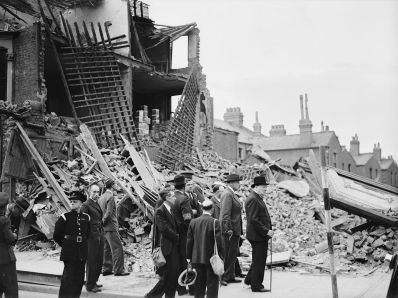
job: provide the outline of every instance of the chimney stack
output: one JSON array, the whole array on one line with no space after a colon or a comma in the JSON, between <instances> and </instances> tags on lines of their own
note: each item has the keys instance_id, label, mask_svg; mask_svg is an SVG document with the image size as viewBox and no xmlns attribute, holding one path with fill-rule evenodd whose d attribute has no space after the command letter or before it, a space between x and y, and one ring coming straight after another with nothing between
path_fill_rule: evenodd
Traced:
<instances>
[{"instance_id":1,"label":"chimney stack","mask_svg":"<svg viewBox=\"0 0 398 298\"><path fill-rule=\"evenodd\" d=\"M321 132L325 131L324 130L324 123L325 122L321 121Z\"/></svg>"},{"instance_id":2,"label":"chimney stack","mask_svg":"<svg viewBox=\"0 0 398 298\"><path fill-rule=\"evenodd\" d=\"M256 136L261 136L261 129L262 129L261 125L258 120L258 113L256 110L256 121L253 126L253 131L255 132Z\"/></svg>"},{"instance_id":3,"label":"chimney stack","mask_svg":"<svg viewBox=\"0 0 398 298\"><path fill-rule=\"evenodd\" d=\"M356 133L354 137L353 135L351 142L350 140L350 152L352 156L359 156L359 152L360 148L359 146L360 144L359 139Z\"/></svg>"},{"instance_id":4,"label":"chimney stack","mask_svg":"<svg viewBox=\"0 0 398 298\"><path fill-rule=\"evenodd\" d=\"M224 121L229 123L233 126L241 128L243 125L243 114L238 106L233 108L227 108L226 112L224 114Z\"/></svg>"},{"instance_id":5,"label":"chimney stack","mask_svg":"<svg viewBox=\"0 0 398 298\"><path fill-rule=\"evenodd\" d=\"M304 119L303 102L303 95L300 95L300 102L301 114L302 118L299 122L300 136L300 142L302 146L310 146L312 142L312 123L310 119L309 120L308 105L308 98L306 93L305 96L305 117Z\"/></svg>"},{"instance_id":6,"label":"chimney stack","mask_svg":"<svg viewBox=\"0 0 398 298\"><path fill-rule=\"evenodd\" d=\"M380 162L381 160L381 149L379 141L378 143L374 145L373 154L373 155L376 159L376 160Z\"/></svg>"}]
</instances>

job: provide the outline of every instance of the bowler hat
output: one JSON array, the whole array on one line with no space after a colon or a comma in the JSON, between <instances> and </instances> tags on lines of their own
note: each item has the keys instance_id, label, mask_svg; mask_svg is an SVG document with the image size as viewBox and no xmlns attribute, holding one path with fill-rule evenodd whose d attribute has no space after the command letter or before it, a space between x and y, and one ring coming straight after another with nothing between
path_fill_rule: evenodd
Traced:
<instances>
[{"instance_id":1,"label":"bowler hat","mask_svg":"<svg viewBox=\"0 0 398 298\"><path fill-rule=\"evenodd\" d=\"M268 184L267 180L265 176L256 176L258 177L254 177L253 184L251 186L252 188L257 185L268 185Z\"/></svg>"},{"instance_id":2,"label":"bowler hat","mask_svg":"<svg viewBox=\"0 0 398 298\"><path fill-rule=\"evenodd\" d=\"M236 182L241 180L240 176L236 174L229 174L226 179L225 182L229 183L230 182Z\"/></svg>"},{"instance_id":3,"label":"bowler hat","mask_svg":"<svg viewBox=\"0 0 398 298\"><path fill-rule=\"evenodd\" d=\"M83 202L87 201L86 200L86 195L80 191L73 191L70 196L69 200L77 200Z\"/></svg>"},{"instance_id":4,"label":"bowler hat","mask_svg":"<svg viewBox=\"0 0 398 298\"><path fill-rule=\"evenodd\" d=\"M185 181L185 177L181 175L178 175L174 177L174 185L177 186L185 185L186 184Z\"/></svg>"},{"instance_id":5,"label":"bowler hat","mask_svg":"<svg viewBox=\"0 0 398 298\"><path fill-rule=\"evenodd\" d=\"M0 192L0 207L2 207L8 204L9 202L9 195L5 192Z\"/></svg>"}]
</instances>

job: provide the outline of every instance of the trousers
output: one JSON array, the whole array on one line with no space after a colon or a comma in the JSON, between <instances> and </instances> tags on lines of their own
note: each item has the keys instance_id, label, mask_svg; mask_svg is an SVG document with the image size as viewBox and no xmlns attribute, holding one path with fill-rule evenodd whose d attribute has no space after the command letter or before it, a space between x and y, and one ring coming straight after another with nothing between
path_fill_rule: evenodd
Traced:
<instances>
[{"instance_id":1,"label":"trousers","mask_svg":"<svg viewBox=\"0 0 398 298\"><path fill-rule=\"evenodd\" d=\"M103 272L113 272L117 274L124 272L124 259L123 246L119 236L118 232L114 231L106 231L105 234L104 252L103 261L103 269L102 267Z\"/></svg>"},{"instance_id":2,"label":"trousers","mask_svg":"<svg viewBox=\"0 0 398 298\"><path fill-rule=\"evenodd\" d=\"M239 250L239 242L240 236L236 235L232 235L230 239L228 235L224 235L224 258L225 256L224 269L225 271L223 276L222 279L226 281L235 279L235 265L237 258Z\"/></svg>"},{"instance_id":3,"label":"trousers","mask_svg":"<svg viewBox=\"0 0 398 298\"><path fill-rule=\"evenodd\" d=\"M59 293L59 298L76 298L80 297L82 288L84 283L85 265L85 261L79 262L68 262L64 261L64 268L63 273L61 279L61 283Z\"/></svg>"},{"instance_id":4,"label":"trousers","mask_svg":"<svg viewBox=\"0 0 398 298\"><path fill-rule=\"evenodd\" d=\"M193 264L193 266L197 272L197 277L195 283L195 295L194 293L195 298L204 298L206 293L207 298L214 298L218 297L219 281L219 277L214 272L210 264ZM206 287L207 289L207 295L206 292Z\"/></svg>"},{"instance_id":5,"label":"trousers","mask_svg":"<svg viewBox=\"0 0 398 298\"><path fill-rule=\"evenodd\" d=\"M259 242L255 241L250 241L252 248L252 262L249 270L247 275L245 279L245 283L251 285L251 290L257 290L262 288L264 286L262 285L264 278L264 274L267 256L268 241L263 241Z\"/></svg>"},{"instance_id":6,"label":"trousers","mask_svg":"<svg viewBox=\"0 0 398 298\"><path fill-rule=\"evenodd\" d=\"M15 261L8 264L0 264L0 297L2 297L4 293L5 298L13 298L18 297L18 287L17 278L16 267L16 263Z\"/></svg>"},{"instance_id":7,"label":"trousers","mask_svg":"<svg viewBox=\"0 0 398 298\"><path fill-rule=\"evenodd\" d=\"M86 265L86 288L90 290L95 286L98 280L101 273L103 263L104 245L104 237L102 234L97 236L93 236L88 239L88 257Z\"/></svg>"}]
</instances>

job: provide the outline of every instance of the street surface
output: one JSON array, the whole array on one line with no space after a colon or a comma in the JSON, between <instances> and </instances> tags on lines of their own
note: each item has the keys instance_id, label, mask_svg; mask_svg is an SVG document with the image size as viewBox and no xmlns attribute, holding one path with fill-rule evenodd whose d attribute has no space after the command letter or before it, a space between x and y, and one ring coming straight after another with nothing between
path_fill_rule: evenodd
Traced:
<instances>
[{"instance_id":1,"label":"street surface","mask_svg":"<svg viewBox=\"0 0 398 298\"><path fill-rule=\"evenodd\" d=\"M297 272L282 272L273 270L272 293L252 293L249 287L242 284L231 284L225 287L220 287L219 298L225 298L260 297L281 298L327 298L332 297L330 276L326 274L304 274ZM349 275L337 275L338 282L339 298L380 298L385 297L391 277L391 271L387 274L378 271L368 277ZM122 291L116 291L118 288L118 283L108 284L104 283L104 291L100 294L88 294L84 290L81 297L106 297L110 296L115 297L143 297L143 293L147 292L156 281L154 278L152 282L144 287L126 288ZM48 294L28 292L20 292L20 298L44 298L57 297L56 294ZM266 271L264 286L269 289L269 271ZM187 295L183 297L191 297Z\"/></svg>"}]
</instances>

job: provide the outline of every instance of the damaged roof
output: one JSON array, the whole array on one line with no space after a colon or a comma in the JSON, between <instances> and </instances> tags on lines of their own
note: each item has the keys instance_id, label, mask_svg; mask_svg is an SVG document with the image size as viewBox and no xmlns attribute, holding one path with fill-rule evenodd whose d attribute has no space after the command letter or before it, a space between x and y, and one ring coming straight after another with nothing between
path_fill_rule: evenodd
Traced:
<instances>
[{"instance_id":1,"label":"damaged roof","mask_svg":"<svg viewBox=\"0 0 398 298\"><path fill-rule=\"evenodd\" d=\"M362 153L357 156L353 156L353 157L355 161L357 166L363 166L373 157L373 153Z\"/></svg>"},{"instance_id":2,"label":"damaged roof","mask_svg":"<svg viewBox=\"0 0 398 298\"><path fill-rule=\"evenodd\" d=\"M238 138L238 142L243 143L249 144L253 144L253 138L256 137L256 133L245 127L244 126L240 127L236 127L225 121L217 119L214 119L214 127L222 129L239 133Z\"/></svg>"},{"instance_id":3,"label":"damaged roof","mask_svg":"<svg viewBox=\"0 0 398 298\"><path fill-rule=\"evenodd\" d=\"M328 146L332 138L336 134L332 131L326 131L322 132L312 132L312 143L309 145L303 145L301 135L299 134L279 136L256 138L255 143L259 144L264 150L268 151L287 150L303 148L312 148L322 146Z\"/></svg>"},{"instance_id":4,"label":"damaged roof","mask_svg":"<svg viewBox=\"0 0 398 298\"><path fill-rule=\"evenodd\" d=\"M146 48L147 49L155 47L164 42L167 41L173 42L174 41L181 37L186 35L197 27L197 23L192 23L184 25L176 26L155 25L155 29L151 35L147 37L155 41L155 43L154 44Z\"/></svg>"}]
</instances>

